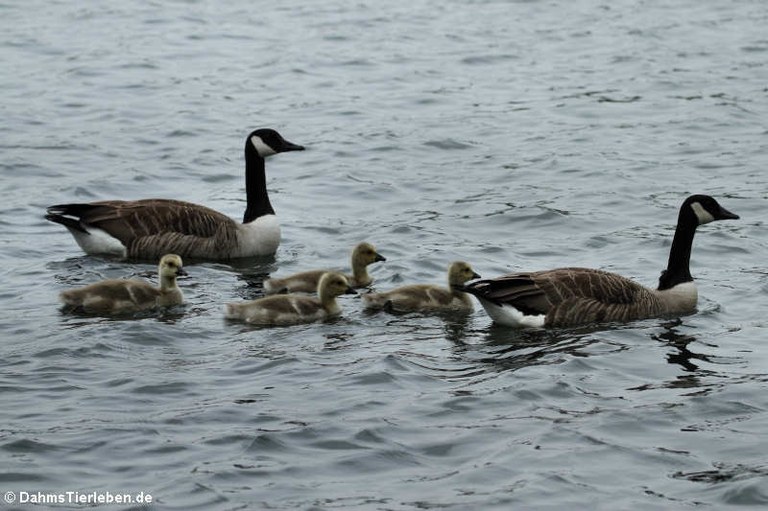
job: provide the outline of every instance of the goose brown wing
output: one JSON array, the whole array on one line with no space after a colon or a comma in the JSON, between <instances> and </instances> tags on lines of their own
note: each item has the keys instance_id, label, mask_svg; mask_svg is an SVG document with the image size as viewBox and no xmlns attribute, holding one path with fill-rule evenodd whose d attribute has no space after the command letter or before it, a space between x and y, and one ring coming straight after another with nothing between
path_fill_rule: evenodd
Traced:
<instances>
[{"instance_id":1,"label":"goose brown wing","mask_svg":"<svg viewBox=\"0 0 768 511\"><path fill-rule=\"evenodd\" d=\"M563 268L559 269L537 272L529 274L538 287L544 291L553 303L572 298L584 298L607 304L626 304L635 303L639 297L647 293L646 288L639 284L620 275L600 270L584 268Z\"/></svg>"},{"instance_id":2,"label":"goose brown wing","mask_svg":"<svg viewBox=\"0 0 768 511\"><path fill-rule=\"evenodd\" d=\"M605 304L632 304L648 291L642 286L619 275L603 271L584 268L562 268L553 270L534 272L510 274L496 278L477 281L467 286L467 291L479 297L498 304L509 304L526 314L547 314L554 308L566 302L575 303L582 301Z\"/></svg>"},{"instance_id":3,"label":"goose brown wing","mask_svg":"<svg viewBox=\"0 0 768 511\"><path fill-rule=\"evenodd\" d=\"M225 215L206 207L182 201L159 199L146 199L134 201L102 201L89 203L57 205L49 208L48 213L52 215L59 215L77 218L81 224L102 229L128 246L136 239L168 233L175 233L186 236L209 238L215 235L222 225L234 225L234 221Z\"/></svg>"}]
</instances>

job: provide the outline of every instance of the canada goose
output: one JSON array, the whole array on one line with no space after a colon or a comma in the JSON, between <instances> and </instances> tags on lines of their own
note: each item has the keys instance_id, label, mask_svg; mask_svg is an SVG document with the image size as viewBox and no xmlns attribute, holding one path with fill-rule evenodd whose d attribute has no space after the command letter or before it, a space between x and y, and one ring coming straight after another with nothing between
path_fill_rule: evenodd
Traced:
<instances>
[{"instance_id":1,"label":"canada goose","mask_svg":"<svg viewBox=\"0 0 768 511\"><path fill-rule=\"evenodd\" d=\"M249 134L245 143L245 173L247 204L242 224L221 213L200 205L181 201L164 199L148 199L132 201L116 200L55 205L48 208L45 219L64 225L74 237L79 246L89 255L101 254L148 260L153 260L166 253L176 253L189 258L220 260L275 254L280 241L280 228L267 192L264 159L273 154L304 149L304 147L289 142L273 129L258 129Z\"/></svg>"},{"instance_id":2,"label":"canada goose","mask_svg":"<svg viewBox=\"0 0 768 511\"><path fill-rule=\"evenodd\" d=\"M177 305L183 303L183 295L177 284L177 275L188 275L183 269L182 259L177 254L166 254L161 259L158 266L158 270L160 285L158 289L147 282L133 279L109 279L83 287L64 291L60 293L60 299L66 306L89 313L112 314L132 313L148 309Z\"/></svg>"},{"instance_id":3,"label":"canada goose","mask_svg":"<svg viewBox=\"0 0 768 511\"><path fill-rule=\"evenodd\" d=\"M264 281L264 289L266 294L303 292L304 293L314 293L323 274L330 270L311 270L298 273L282 278L272 278ZM386 261L386 258L380 255L372 244L364 242L357 245L352 252L351 259L352 275L345 275L351 287L356 288L365 287L371 284L373 280L368 273L367 266L375 262Z\"/></svg>"},{"instance_id":4,"label":"canada goose","mask_svg":"<svg viewBox=\"0 0 768 511\"><path fill-rule=\"evenodd\" d=\"M619 275L603 271L583 268L565 268L534 272L510 274L495 278L482 280L468 284L463 289L477 297L493 321L499 324L518 327L571 326L603 322L624 322L638 319L687 314L695 311L698 294L688 267L696 227L716 220L735 219L739 217L720 206L716 200L706 195L694 195L687 198L681 206L666 270L662 272L657 289L650 289Z\"/></svg>"},{"instance_id":5,"label":"canada goose","mask_svg":"<svg viewBox=\"0 0 768 511\"><path fill-rule=\"evenodd\" d=\"M407 285L383 293L369 293L362 296L365 307L369 309L389 309L400 312L417 311L439 311L444 310L469 311L473 309L471 298L459 288L468 281L480 277L471 267L468 263L462 261L452 262L448 269L448 280L449 288L425 284Z\"/></svg>"},{"instance_id":6,"label":"canada goose","mask_svg":"<svg viewBox=\"0 0 768 511\"><path fill-rule=\"evenodd\" d=\"M251 324L264 325L285 325L314 322L339 315L342 311L336 301L336 297L343 294L357 294L350 286L345 276L336 272L327 272L321 278L317 288L318 298L304 295L289 294L270 296L250 301L225 304L225 317L229 319L239 319Z\"/></svg>"}]
</instances>

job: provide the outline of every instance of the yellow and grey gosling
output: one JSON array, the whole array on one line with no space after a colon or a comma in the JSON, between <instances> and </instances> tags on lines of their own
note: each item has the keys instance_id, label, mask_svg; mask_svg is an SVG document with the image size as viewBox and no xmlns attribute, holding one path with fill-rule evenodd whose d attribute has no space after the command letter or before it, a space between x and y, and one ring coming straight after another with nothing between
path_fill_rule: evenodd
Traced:
<instances>
[{"instance_id":1,"label":"yellow and grey gosling","mask_svg":"<svg viewBox=\"0 0 768 511\"><path fill-rule=\"evenodd\" d=\"M345 276L336 272L326 272L320 279L317 289L318 297L294 294L286 294L270 296L250 301L225 304L225 318L241 320L251 324L262 325L287 325L313 322L337 316L341 313L341 309L336 301L336 297L345 294L357 294L350 286Z\"/></svg>"},{"instance_id":2,"label":"yellow and grey gosling","mask_svg":"<svg viewBox=\"0 0 768 511\"><path fill-rule=\"evenodd\" d=\"M158 267L160 285L157 289L148 282L132 279L109 279L83 287L67 290L60 293L60 300L68 307L88 313L105 314L109 315L133 313L153 308L177 305L183 303L183 295L177 284L177 275L188 275L183 269L182 259L176 254L166 254L161 258Z\"/></svg>"},{"instance_id":3,"label":"yellow and grey gosling","mask_svg":"<svg viewBox=\"0 0 768 511\"><path fill-rule=\"evenodd\" d=\"M474 308L470 297L467 293L457 289L470 280L480 277L471 267L468 263L462 261L452 262L448 269L448 288L432 285L422 284L403 286L387 292L377 293L369 293L362 296L365 307L369 309L386 309L403 312L412 311L470 311Z\"/></svg>"},{"instance_id":4,"label":"yellow and grey gosling","mask_svg":"<svg viewBox=\"0 0 768 511\"><path fill-rule=\"evenodd\" d=\"M609 322L624 322L641 319L689 314L696 310L698 294L688 266L696 227L717 220L740 218L724 208L712 197L705 195L692 195L685 200L680 208L676 230L671 245L667 268L662 272L657 289L648 288L620 275L595 269L572 267L504 275L496 278L480 280L464 286L465 290L475 296L495 323L515 327L566 327Z\"/></svg>"},{"instance_id":5,"label":"yellow and grey gosling","mask_svg":"<svg viewBox=\"0 0 768 511\"><path fill-rule=\"evenodd\" d=\"M311 270L298 273L282 278L272 278L264 281L264 289L266 294L289 293L301 292L306 293L314 293L323 274L331 270ZM380 261L386 261L386 258L379 254L371 243L364 242L357 245L352 252L351 259L352 275L345 275L351 287L355 288L368 287L374 279L368 274L367 266Z\"/></svg>"}]
</instances>

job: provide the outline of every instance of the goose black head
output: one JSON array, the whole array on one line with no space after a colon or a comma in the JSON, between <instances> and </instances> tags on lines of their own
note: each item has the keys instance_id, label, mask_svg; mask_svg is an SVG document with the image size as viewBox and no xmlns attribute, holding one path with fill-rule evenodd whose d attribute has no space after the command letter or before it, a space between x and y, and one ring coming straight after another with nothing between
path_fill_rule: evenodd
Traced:
<instances>
[{"instance_id":1,"label":"goose black head","mask_svg":"<svg viewBox=\"0 0 768 511\"><path fill-rule=\"evenodd\" d=\"M681 214L691 211L694 216L698 225L702 225L716 220L739 219L739 216L725 209L713 198L707 195L692 195L685 200L681 209Z\"/></svg>"},{"instance_id":2,"label":"goose black head","mask_svg":"<svg viewBox=\"0 0 768 511\"><path fill-rule=\"evenodd\" d=\"M246 153L253 148L257 155L263 158L282 152L305 150L305 147L288 141L281 136L278 132L272 129L265 128L255 130L248 135L246 142Z\"/></svg>"}]
</instances>

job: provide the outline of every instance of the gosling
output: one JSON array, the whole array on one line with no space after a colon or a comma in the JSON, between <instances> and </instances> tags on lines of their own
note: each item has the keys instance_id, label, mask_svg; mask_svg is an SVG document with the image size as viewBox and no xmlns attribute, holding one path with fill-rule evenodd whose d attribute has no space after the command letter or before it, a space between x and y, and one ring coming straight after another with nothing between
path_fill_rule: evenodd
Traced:
<instances>
[{"instance_id":1,"label":"gosling","mask_svg":"<svg viewBox=\"0 0 768 511\"><path fill-rule=\"evenodd\" d=\"M264 282L264 290L267 295L282 293L316 293L319 281L323 274L331 270L311 270L298 273L282 278L272 278ZM367 270L367 266L376 262L386 261L386 258L378 253L372 244L364 242L357 245L352 252L351 261L352 275L345 275L351 287L360 288L369 286L373 281Z\"/></svg>"},{"instance_id":2,"label":"gosling","mask_svg":"<svg viewBox=\"0 0 768 511\"><path fill-rule=\"evenodd\" d=\"M335 298L343 294L357 294L350 286L347 278L342 274L335 272L326 272L320 279L317 289L318 297L294 294L285 294L266 297L250 301L225 304L225 318L241 320L251 324L276 326L309 323L335 317L341 314L341 309Z\"/></svg>"},{"instance_id":3,"label":"gosling","mask_svg":"<svg viewBox=\"0 0 768 511\"><path fill-rule=\"evenodd\" d=\"M60 293L60 300L67 308L88 313L113 315L134 313L150 309L178 305L183 303L183 294L177 284L177 277L187 275L180 256L173 254L166 254L161 259L158 266L158 271L160 284L158 288L154 287L149 282L133 279L110 279L98 282L84 287L67 290Z\"/></svg>"},{"instance_id":4,"label":"gosling","mask_svg":"<svg viewBox=\"0 0 768 511\"><path fill-rule=\"evenodd\" d=\"M468 294L458 289L466 282L481 277L471 267L468 263L462 261L452 262L448 269L448 288L433 285L419 284L400 287L387 292L377 293L369 293L362 296L365 309L385 309L397 312L437 312L444 311L471 312L473 308L472 300Z\"/></svg>"}]
</instances>

